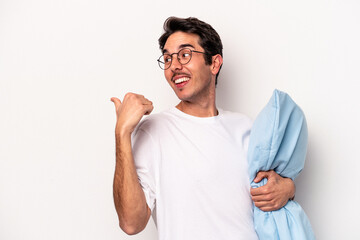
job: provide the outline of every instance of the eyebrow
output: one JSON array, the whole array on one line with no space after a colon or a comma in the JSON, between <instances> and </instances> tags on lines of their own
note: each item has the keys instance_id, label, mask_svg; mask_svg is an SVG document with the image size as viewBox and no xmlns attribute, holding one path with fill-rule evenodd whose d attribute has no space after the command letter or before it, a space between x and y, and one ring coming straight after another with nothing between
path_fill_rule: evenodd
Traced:
<instances>
[{"instance_id":1,"label":"eyebrow","mask_svg":"<svg viewBox=\"0 0 360 240\"><path fill-rule=\"evenodd\" d=\"M195 49L195 47L191 44L187 44L189 43L185 44L181 44L178 49L187 48L185 47L190 47ZM164 49L162 53L164 54L169 52L168 51L167 49L166 49Z\"/></svg>"}]
</instances>

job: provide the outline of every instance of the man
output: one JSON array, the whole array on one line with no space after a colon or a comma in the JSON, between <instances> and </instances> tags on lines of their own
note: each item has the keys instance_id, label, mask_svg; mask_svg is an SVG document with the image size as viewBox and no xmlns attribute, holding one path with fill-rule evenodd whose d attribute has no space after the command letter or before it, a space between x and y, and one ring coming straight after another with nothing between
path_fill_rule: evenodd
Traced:
<instances>
[{"instance_id":1,"label":"man","mask_svg":"<svg viewBox=\"0 0 360 240\"><path fill-rule=\"evenodd\" d=\"M115 132L116 136L116 164L114 180L114 200L119 219L120 227L128 234L135 234L143 230L152 214L157 226L160 240L257 239L252 220L252 200L262 211L271 211L282 207L294 194L294 184L290 179L282 178L273 171L258 173L256 182L267 176L268 182L265 186L250 190L246 156L251 122L246 116L221 110L216 107L215 98L215 88L223 60L222 55L222 44L219 36L211 26L195 18L184 19L171 17L164 24L165 33L158 40L163 54L158 60L166 79L180 100L177 106L159 114L153 114L139 124L142 117L151 113L153 109L152 102L140 95L131 93L126 94L122 102L116 98L112 98L116 108L117 120Z\"/></svg>"}]
</instances>

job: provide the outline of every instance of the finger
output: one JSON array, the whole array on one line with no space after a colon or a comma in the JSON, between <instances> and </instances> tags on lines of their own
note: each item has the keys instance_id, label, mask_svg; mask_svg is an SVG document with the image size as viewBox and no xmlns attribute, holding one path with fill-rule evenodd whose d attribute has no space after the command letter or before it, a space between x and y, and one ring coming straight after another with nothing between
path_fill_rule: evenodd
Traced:
<instances>
[{"instance_id":1,"label":"finger","mask_svg":"<svg viewBox=\"0 0 360 240\"><path fill-rule=\"evenodd\" d=\"M259 190L259 188L251 188L250 191L251 196L257 196L262 194L262 192L263 191Z\"/></svg>"},{"instance_id":2,"label":"finger","mask_svg":"<svg viewBox=\"0 0 360 240\"><path fill-rule=\"evenodd\" d=\"M271 201L267 201L269 202L260 202L254 205L256 206L263 211L272 211L277 210L284 206L286 204L280 204L275 202L275 203Z\"/></svg>"},{"instance_id":3,"label":"finger","mask_svg":"<svg viewBox=\"0 0 360 240\"><path fill-rule=\"evenodd\" d=\"M147 104L148 105L153 103L148 99L142 96L141 101L143 104Z\"/></svg>"},{"instance_id":4,"label":"finger","mask_svg":"<svg viewBox=\"0 0 360 240\"><path fill-rule=\"evenodd\" d=\"M145 105L144 104L145 108L145 112L144 115L148 115L153 111L153 107L152 102L151 104Z\"/></svg>"},{"instance_id":5,"label":"finger","mask_svg":"<svg viewBox=\"0 0 360 240\"><path fill-rule=\"evenodd\" d=\"M266 185L259 187L255 188L251 188L250 191L250 193L252 196L267 195L270 193L271 193L271 189L269 189L267 185Z\"/></svg>"},{"instance_id":6,"label":"finger","mask_svg":"<svg viewBox=\"0 0 360 240\"><path fill-rule=\"evenodd\" d=\"M267 207L269 206L265 207L260 207L259 209L265 212L268 212L276 210L276 208L272 207Z\"/></svg>"},{"instance_id":7,"label":"finger","mask_svg":"<svg viewBox=\"0 0 360 240\"><path fill-rule=\"evenodd\" d=\"M269 181L272 177L274 179L281 176L278 174L274 171L274 170L270 170L266 172L267 174L267 176L266 176L268 179Z\"/></svg>"},{"instance_id":8,"label":"finger","mask_svg":"<svg viewBox=\"0 0 360 240\"><path fill-rule=\"evenodd\" d=\"M258 202L254 202L254 205L259 208L269 207L273 207L271 203L272 202L266 201L256 201Z\"/></svg>"},{"instance_id":9,"label":"finger","mask_svg":"<svg viewBox=\"0 0 360 240\"><path fill-rule=\"evenodd\" d=\"M270 201L272 200L272 196L270 195L254 195L256 196L251 196L252 200L252 201L257 202Z\"/></svg>"},{"instance_id":10,"label":"finger","mask_svg":"<svg viewBox=\"0 0 360 240\"><path fill-rule=\"evenodd\" d=\"M142 96L143 100L142 99L142 103L144 106L144 111L145 109L144 115L148 115L152 112L153 108L153 103L149 100L146 98Z\"/></svg>"},{"instance_id":11,"label":"finger","mask_svg":"<svg viewBox=\"0 0 360 240\"><path fill-rule=\"evenodd\" d=\"M260 182L263 178L267 178L269 176L269 172L259 171L253 181L256 183Z\"/></svg>"},{"instance_id":12,"label":"finger","mask_svg":"<svg viewBox=\"0 0 360 240\"><path fill-rule=\"evenodd\" d=\"M120 107L121 103L121 102L118 98L114 97L112 97L111 100L114 104L116 109L118 109Z\"/></svg>"},{"instance_id":13,"label":"finger","mask_svg":"<svg viewBox=\"0 0 360 240\"><path fill-rule=\"evenodd\" d=\"M146 105L151 105L152 107L153 103L151 101L147 100L148 101L144 101L143 104Z\"/></svg>"}]
</instances>

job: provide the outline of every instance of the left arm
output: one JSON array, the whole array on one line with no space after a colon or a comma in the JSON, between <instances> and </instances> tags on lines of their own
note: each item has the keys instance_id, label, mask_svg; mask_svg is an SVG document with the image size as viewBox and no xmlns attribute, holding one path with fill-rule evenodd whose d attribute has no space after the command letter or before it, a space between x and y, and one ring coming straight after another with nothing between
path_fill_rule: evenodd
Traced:
<instances>
[{"instance_id":1,"label":"left arm","mask_svg":"<svg viewBox=\"0 0 360 240\"><path fill-rule=\"evenodd\" d=\"M284 178L278 175L275 171L271 170L266 172L262 171L258 172L257 176L255 177L254 182L260 182L264 178L268 179L267 183L263 186L256 188L251 188L250 192L252 199L254 202L256 207L263 211L272 211L277 210L284 206L288 201L288 200L293 198L295 194L295 185L293 181L289 178Z\"/></svg>"}]
</instances>

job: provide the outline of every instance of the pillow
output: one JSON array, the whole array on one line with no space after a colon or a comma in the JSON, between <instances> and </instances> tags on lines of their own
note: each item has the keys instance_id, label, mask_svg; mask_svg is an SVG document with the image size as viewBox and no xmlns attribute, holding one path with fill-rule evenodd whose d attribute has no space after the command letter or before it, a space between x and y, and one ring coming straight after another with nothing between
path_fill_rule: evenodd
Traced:
<instances>
[{"instance_id":1,"label":"pillow","mask_svg":"<svg viewBox=\"0 0 360 240\"><path fill-rule=\"evenodd\" d=\"M254 121L250 136L248 155L249 172L251 187L258 187L266 184L266 178L258 183L252 182L258 171L264 171L273 170L283 177L287 177L294 180L303 169L307 150L307 140L308 136L306 120L302 111L290 97L290 95L275 89L270 100ZM289 201L284 207L276 211L270 212L264 212L254 206L254 221L255 229L260 240L277 239L315 239L310 223L305 213L299 204L294 201Z\"/></svg>"}]
</instances>

